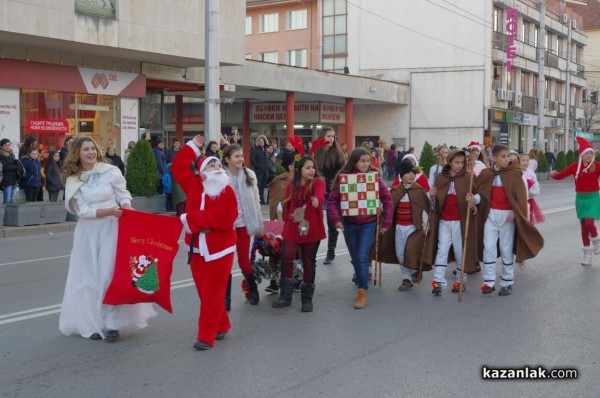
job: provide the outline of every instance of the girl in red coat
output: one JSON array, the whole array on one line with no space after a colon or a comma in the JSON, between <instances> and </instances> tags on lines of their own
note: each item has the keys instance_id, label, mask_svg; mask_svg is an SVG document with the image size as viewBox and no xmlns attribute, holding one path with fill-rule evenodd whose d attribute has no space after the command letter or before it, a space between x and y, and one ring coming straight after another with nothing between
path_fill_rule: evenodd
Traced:
<instances>
[{"instance_id":1,"label":"girl in red coat","mask_svg":"<svg viewBox=\"0 0 600 398\"><path fill-rule=\"evenodd\" d=\"M225 298L229 276L231 272L236 246L236 233L233 227L238 214L238 207L236 197L219 159L213 156L198 158L204 140L203 136L196 136L184 146L174 160L171 169L175 178L187 195L186 211L180 218L186 231L185 242L190 255L190 267L200 300L200 310L197 340L193 347L199 350L206 350L212 347L215 340L222 340L231 326L225 307Z\"/></svg>"},{"instance_id":2,"label":"girl in red coat","mask_svg":"<svg viewBox=\"0 0 600 398\"><path fill-rule=\"evenodd\" d=\"M297 162L296 169L293 180L286 188L284 216L284 227L282 235L284 242L283 267L279 298L271 305L275 308L283 308L291 305L293 289L293 263L296 258L296 254L300 249L300 257L302 261L304 271L301 289L302 312L311 312L313 308L312 299L315 288L315 268L314 255L320 241L326 237L322 210L325 194L325 182L316 169L314 160L310 157L305 156Z\"/></svg>"},{"instance_id":3,"label":"girl in red coat","mask_svg":"<svg viewBox=\"0 0 600 398\"><path fill-rule=\"evenodd\" d=\"M562 179L570 175L574 175L576 196L576 213L581 225L581 232L583 244L583 256L581 261L581 265L591 265L592 259L592 253L597 255L600 254L600 237L594 221L600 219L600 188L598 180L600 176L600 163L594 160L594 151L590 143L582 137L576 137L579 147L579 161L572 164L561 172L551 171L550 176L555 179Z\"/></svg>"}]
</instances>

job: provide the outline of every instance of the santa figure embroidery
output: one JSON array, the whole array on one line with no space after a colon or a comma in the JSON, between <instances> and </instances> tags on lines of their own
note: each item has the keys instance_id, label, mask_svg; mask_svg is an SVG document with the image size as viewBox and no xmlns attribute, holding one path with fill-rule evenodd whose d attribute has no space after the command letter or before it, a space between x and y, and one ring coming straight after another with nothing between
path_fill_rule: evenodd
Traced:
<instances>
[{"instance_id":1,"label":"santa figure embroidery","mask_svg":"<svg viewBox=\"0 0 600 398\"><path fill-rule=\"evenodd\" d=\"M211 349L215 340L222 340L231 327L224 303L227 286L236 247L236 235L233 225L238 213L238 207L235 193L229 185L229 179L222 168L220 160L212 156L200 158L200 148L204 142L203 136L196 136L184 146L173 162L172 169L173 174L187 196L186 212L180 216L186 232L185 241L189 256L189 263L201 302L199 319L197 340L193 347L199 350Z\"/></svg>"}]
</instances>

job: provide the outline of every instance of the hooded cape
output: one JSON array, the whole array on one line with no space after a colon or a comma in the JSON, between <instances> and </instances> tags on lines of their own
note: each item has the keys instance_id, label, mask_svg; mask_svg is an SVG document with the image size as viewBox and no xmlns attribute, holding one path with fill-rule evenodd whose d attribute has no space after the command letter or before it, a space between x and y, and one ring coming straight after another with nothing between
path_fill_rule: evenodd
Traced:
<instances>
[{"instance_id":1,"label":"hooded cape","mask_svg":"<svg viewBox=\"0 0 600 398\"><path fill-rule=\"evenodd\" d=\"M519 165L516 161L512 161L505 169L501 169L497 171L493 168L488 168L483 170L477 179L477 188L481 198L478 213L478 228L479 232L478 241L479 258L483 259L483 231L490 209L493 179L497 173L500 177L508 200L513 210L515 218L515 241L513 248L518 263L535 257L543 247L544 243L544 239L536 228L529 220L527 216L527 191L522 179L522 173Z\"/></svg>"}]
</instances>

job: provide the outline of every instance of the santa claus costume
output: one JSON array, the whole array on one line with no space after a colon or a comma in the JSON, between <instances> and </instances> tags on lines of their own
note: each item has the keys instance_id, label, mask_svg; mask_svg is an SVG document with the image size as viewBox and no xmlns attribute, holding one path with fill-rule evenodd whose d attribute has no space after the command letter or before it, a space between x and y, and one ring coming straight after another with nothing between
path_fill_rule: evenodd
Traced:
<instances>
[{"instance_id":1,"label":"santa claus costume","mask_svg":"<svg viewBox=\"0 0 600 398\"><path fill-rule=\"evenodd\" d=\"M483 161L484 158L481 150L481 146L479 142L475 141L471 141L467 147L471 160L472 160L468 166L468 171L473 172L474 176L478 176L482 171L488 167Z\"/></svg>"},{"instance_id":2,"label":"santa claus costume","mask_svg":"<svg viewBox=\"0 0 600 398\"><path fill-rule=\"evenodd\" d=\"M576 196L576 211L581 227L581 233L583 244L583 256L581 261L581 265L591 265L592 259L592 253L597 255L600 254L600 238L594 220L600 220L600 187L598 181L600 174L600 162L594 161L594 151L590 143L581 137L576 137L579 147L579 159L564 170L559 172L554 171L549 175L555 179L562 179L570 175L574 175Z\"/></svg>"},{"instance_id":3,"label":"santa claus costume","mask_svg":"<svg viewBox=\"0 0 600 398\"><path fill-rule=\"evenodd\" d=\"M215 339L222 340L231 326L224 302L236 248L236 233L233 226L238 214L238 206L234 191L229 184L229 179L225 173L218 158L210 156L194 161L201 153L194 140L188 142L175 159L172 166L173 175L187 195L186 212L180 217L186 231L185 242L190 254L190 267L200 300L200 310L197 340L193 347L199 350L206 350L213 346ZM198 176L189 165L197 163Z\"/></svg>"}]
</instances>

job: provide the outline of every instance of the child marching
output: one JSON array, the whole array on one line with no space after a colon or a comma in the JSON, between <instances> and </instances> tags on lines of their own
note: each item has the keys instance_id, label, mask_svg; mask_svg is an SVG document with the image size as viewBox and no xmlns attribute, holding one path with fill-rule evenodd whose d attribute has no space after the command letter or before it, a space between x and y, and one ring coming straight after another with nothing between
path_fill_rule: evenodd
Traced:
<instances>
[{"instance_id":1,"label":"child marching","mask_svg":"<svg viewBox=\"0 0 600 398\"><path fill-rule=\"evenodd\" d=\"M377 215L346 216L342 218L339 179L339 175L375 172L375 170L371 165L371 155L365 148L359 147L352 151L346 163L339 173L337 178L333 182L327 205L327 214L331 224L343 230L345 239L358 282L358 290L355 305L356 310L367 307L367 300L369 269L369 251L376 233L377 221ZM384 233L391 227L393 219L393 204L389 191L380 177L377 182L379 190L379 198L383 205L383 220L381 224L380 233Z\"/></svg>"},{"instance_id":2,"label":"child marching","mask_svg":"<svg viewBox=\"0 0 600 398\"><path fill-rule=\"evenodd\" d=\"M400 185L400 181L399 172L401 166L404 161L410 161L413 165L413 167L416 171L416 176L415 181L428 193L430 189L430 184L429 184L427 176L419 170L418 159L412 154L405 154L403 157L401 162L396 163L398 177L392 183L390 189Z\"/></svg>"},{"instance_id":3,"label":"child marching","mask_svg":"<svg viewBox=\"0 0 600 398\"><path fill-rule=\"evenodd\" d=\"M282 272L279 298L271 304L275 308L283 308L291 305L294 284L293 279L293 263L299 250L304 270L301 290L302 312L312 312L313 308L312 300L315 288L315 267L314 258L318 243L326 237L322 210L325 194L325 182L316 170L315 162L311 157L305 156L298 161L293 179L286 188L284 216L284 227L282 235L284 242Z\"/></svg>"},{"instance_id":4,"label":"child marching","mask_svg":"<svg viewBox=\"0 0 600 398\"><path fill-rule=\"evenodd\" d=\"M554 171L549 174L554 179L562 179L570 175L574 175L576 196L575 202L577 217L580 222L582 240L583 244L583 256L581 260L581 265L591 265L592 261L592 253L597 255L600 254L600 237L594 220L600 219L600 196L599 192L600 188L598 181L600 174L600 162L594 161L594 151L590 143L581 137L576 137L579 147L579 160L560 172Z\"/></svg>"},{"instance_id":5,"label":"child marching","mask_svg":"<svg viewBox=\"0 0 600 398\"><path fill-rule=\"evenodd\" d=\"M434 257L433 294L438 295L442 293L447 284L445 276L450 248L452 246L456 263L456 281L452 286L452 293L459 293L460 287L461 264L463 264L463 236L467 239L466 251L464 261L465 268L462 287L464 292L467 274L475 271L478 263L476 228L474 220L469 223L468 233L464 234L468 219L476 210L475 206L479 200L479 195L472 196L472 174L466 171L467 155L464 151L456 149L450 152L448 156L448 162L436 179L430 194L433 198L435 210L431 222L433 236L437 235L437 250Z\"/></svg>"},{"instance_id":6,"label":"child marching","mask_svg":"<svg viewBox=\"0 0 600 398\"><path fill-rule=\"evenodd\" d=\"M483 258L483 275L484 283L481 289L483 294L489 294L495 291L497 248L499 243L502 267L499 296L506 296L511 293L514 280L514 261L520 262L535 257L542 248L544 242L542 237L527 217L527 192L521 176L520 165L516 162L509 162L510 151L508 147L503 145L495 145L492 150L493 166L483 170L477 180L478 192L480 196L479 213L479 230L483 230L483 242L479 241L480 258Z\"/></svg>"},{"instance_id":7,"label":"child marching","mask_svg":"<svg viewBox=\"0 0 600 398\"><path fill-rule=\"evenodd\" d=\"M431 204L428 196L424 189L415 180L417 172L411 161L403 161L398 168L401 184L391 189L390 193L392 202L394 226L380 238L380 261L390 264L399 264L402 277L402 282L398 290L403 291L411 290L413 283L419 281L421 276L418 271L431 271L431 261L421 258L428 228L429 217L431 212ZM370 249L372 255L375 249Z\"/></svg>"}]
</instances>

